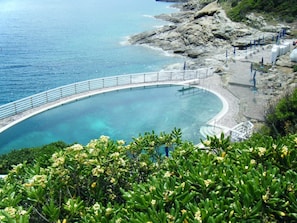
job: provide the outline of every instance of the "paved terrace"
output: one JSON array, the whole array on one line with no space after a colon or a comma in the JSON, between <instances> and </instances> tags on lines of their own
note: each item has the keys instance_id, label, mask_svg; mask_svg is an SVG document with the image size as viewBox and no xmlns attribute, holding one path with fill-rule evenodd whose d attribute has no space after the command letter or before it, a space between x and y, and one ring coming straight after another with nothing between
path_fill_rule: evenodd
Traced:
<instances>
[{"instance_id":1,"label":"paved terrace","mask_svg":"<svg viewBox=\"0 0 297 223\"><path fill-rule=\"evenodd\" d=\"M239 113L241 121L246 120L250 120L264 122L265 110L269 101L273 97L272 93L266 91L263 84L269 77L274 75L274 71L275 65L273 65L271 70L267 74L257 71L255 76L256 82L256 88L254 88L253 75L255 71L251 71L251 63L259 63L263 62L263 64L268 66L274 64L273 57L273 51L274 47L289 47L286 52L278 54L277 58L283 55L289 55L293 48L292 45L293 40L289 39L286 39L281 41L280 45L270 44L262 46L254 46L246 50L237 50L235 55L230 55L226 65L225 78L225 86L236 98L240 99L240 109ZM280 73L277 75L285 75Z\"/></svg>"},{"instance_id":2,"label":"paved terrace","mask_svg":"<svg viewBox=\"0 0 297 223\"><path fill-rule=\"evenodd\" d=\"M61 105L98 94L116 90L156 85L164 85L169 84L178 85L195 86L209 90L219 96L222 100L224 104L224 109L213 119L208 123L212 125L222 125L226 131L237 124L233 119L238 112L237 99L225 89L222 87L220 79L218 76L213 74L212 68L202 68L197 70L164 71L147 73L133 74L109 77L95 79L76 83L64 86L47 91L16 101L0 106L0 133L12 126L28 118L37 114ZM229 104L232 103L232 107L231 111Z\"/></svg>"}]
</instances>

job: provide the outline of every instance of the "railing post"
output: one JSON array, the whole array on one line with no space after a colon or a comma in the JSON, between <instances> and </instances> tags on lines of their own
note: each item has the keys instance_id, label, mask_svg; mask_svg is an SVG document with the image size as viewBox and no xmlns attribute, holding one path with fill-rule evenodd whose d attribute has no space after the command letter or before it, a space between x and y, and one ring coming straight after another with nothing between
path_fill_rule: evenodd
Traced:
<instances>
[{"instance_id":1,"label":"railing post","mask_svg":"<svg viewBox=\"0 0 297 223\"><path fill-rule=\"evenodd\" d=\"M46 103L48 103L48 92L46 90Z\"/></svg>"},{"instance_id":2,"label":"railing post","mask_svg":"<svg viewBox=\"0 0 297 223\"><path fill-rule=\"evenodd\" d=\"M144 74L144 83L146 83L146 74Z\"/></svg>"},{"instance_id":3,"label":"railing post","mask_svg":"<svg viewBox=\"0 0 297 223\"><path fill-rule=\"evenodd\" d=\"M60 89L60 99L61 99L63 94L62 89L61 87Z\"/></svg>"},{"instance_id":4,"label":"railing post","mask_svg":"<svg viewBox=\"0 0 297 223\"><path fill-rule=\"evenodd\" d=\"M14 110L15 116L17 114L17 110L16 103L14 103Z\"/></svg>"},{"instance_id":5,"label":"railing post","mask_svg":"<svg viewBox=\"0 0 297 223\"><path fill-rule=\"evenodd\" d=\"M106 79L102 78L102 87L103 89L105 85L104 82L104 80Z\"/></svg>"},{"instance_id":6,"label":"railing post","mask_svg":"<svg viewBox=\"0 0 297 223\"><path fill-rule=\"evenodd\" d=\"M119 86L118 81L118 75L116 78L116 86Z\"/></svg>"},{"instance_id":7,"label":"railing post","mask_svg":"<svg viewBox=\"0 0 297 223\"><path fill-rule=\"evenodd\" d=\"M130 75L130 84L132 84L132 75L130 73L129 77Z\"/></svg>"},{"instance_id":8,"label":"railing post","mask_svg":"<svg viewBox=\"0 0 297 223\"><path fill-rule=\"evenodd\" d=\"M32 97L30 97L31 107L32 109L33 107L33 101Z\"/></svg>"},{"instance_id":9,"label":"railing post","mask_svg":"<svg viewBox=\"0 0 297 223\"><path fill-rule=\"evenodd\" d=\"M77 84L74 84L75 94L77 94Z\"/></svg>"},{"instance_id":10,"label":"railing post","mask_svg":"<svg viewBox=\"0 0 297 223\"><path fill-rule=\"evenodd\" d=\"M90 83L90 79L88 82L88 90L90 91L91 90Z\"/></svg>"}]
</instances>

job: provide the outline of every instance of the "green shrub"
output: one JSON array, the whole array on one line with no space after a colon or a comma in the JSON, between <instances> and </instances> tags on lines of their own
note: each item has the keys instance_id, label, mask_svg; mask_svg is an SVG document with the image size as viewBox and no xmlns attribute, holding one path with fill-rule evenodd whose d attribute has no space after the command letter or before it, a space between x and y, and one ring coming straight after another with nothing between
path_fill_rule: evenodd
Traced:
<instances>
[{"instance_id":1,"label":"green shrub","mask_svg":"<svg viewBox=\"0 0 297 223\"><path fill-rule=\"evenodd\" d=\"M297 11L297 9L294 4L291 0L285 0L281 1L275 0L267 0L263 1L253 0L240 0L242 1L235 0L231 0L229 1L230 3L232 8L228 10L228 15L232 20L237 21L241 21L245 19L246 14L254 11L255 12L266 13L273 16L278 18L282 18L286 21L289 22L293 22L295 19Z\"/></svg>"},{"instance_id":2,"label":"green shrub","mask_svg":"<svg viewBox=\"0 0 297 223\"><path fill-rule=\"evenodd\" d=\"M18 150L14 150L6 154L1 155L0 158L0 174L6 174L11 169L13 165L17 165L17 164L26 162L28 164L33 164L35 160L36 161L39 161L42 165L47 166L49 162L49 159L53 153L63 148L67 147L67 144L63 142L57 142L38 148L26 148Z\"/></svg>"},{"instance_id":3,"label":"green shrub","mask_svg":"<svg viewBox=\"0 0 297 223\"><path fill-rule=\"evenodd\" d=\"M25 163L16 165L9 173L5 180L5 184L0 191L0 218L1 222L11 222L10 219L19 219L23 216L30 216L30 222L56 222L65 218L69 222L107 222L116 216L115 209L119 209L125 201L121 191L131 189L133 184L140 184L146 181L151 175L159 172L162 161L167 158L159 150L172 148L180 144L181 131L176 129L170 134L161 134L158 136L153 133L148 133L135 139L132 143L126 146L122 140L116 141L112 141L107 137L103 136L96 140L92 140L88 145L84 147L78 144L57 151L51 156L46 165L37 161L32 166Z\"/></svg>"},{"instance_id":4,"label":"green shrub","mask_svg":"<svg viewBox=\"0 0 297 223\"><path fill-rule=\"evenodd\" d=\"M238 1L232 1L231 3L231 7L236 7L238 3Z\"/></svg>"},{"instance_id":5,"label":"green shrub","mask_svg":"<svg viewBox=\"0 0 297 223\"><path fill-rule=\"evenodd\" d=\"M235 7L234 7L227 13L230 18L235 21L240 21L244 20L246 14L254 9L254 0L243 0L239 2L238 2ZM235 5L233 2L232 5Z\"/></svg>"},{"instance_id":6,"label":"green shrub","mask_svg":"<svg viewBox=\"0 0 297 223\"><path fill-rule=\"evenodd\" d=\"M284 16L284 21L287 23L293 23L295 21L295 17L294 17L290 15L288 16Z\"/></svg>"},{"instance_id":7,"label":"green shrub","mask_svg":"<svg viewBox=\"0 0 297 223\"><path fill-rule=\"evenodd\" d=\"M265 118L265 122L266 126L270 129L270 133L273 137L282 136L289 134L293 134L297 132L297 89L296 89L290 94L286 94L276 105L272 104L267 111L266 117Z\"/></svg>"},{"instance_id":8,"label":"green shrub","mask_svg":"<svg viewBox=\"0 0 297 223\"><path fill-rule=\"evenodd\" d=\"M196 147L191 143L180 141L180 131L175 131L170 134L160 134L148 133L135 139L132 143L125 145L123 141L113 141L104 136L97 140L93 140L86 146L74 145L53 154L47 167L41 167L37 162L33 167L26 164L16 166L8 175L0 189L0 216L1 222L89 222L130 222L134 223L147 222L297 222L297 198L296 194L297 168L297 135L287 136L276 140L271 137L256 135L251 139L245 142L232 144L229 139L222 136L218 138L214 137L203 141L206 150L202 150ZM158 151L165 147L175 148L168 158Z\"/></svg>"}]
</instances>

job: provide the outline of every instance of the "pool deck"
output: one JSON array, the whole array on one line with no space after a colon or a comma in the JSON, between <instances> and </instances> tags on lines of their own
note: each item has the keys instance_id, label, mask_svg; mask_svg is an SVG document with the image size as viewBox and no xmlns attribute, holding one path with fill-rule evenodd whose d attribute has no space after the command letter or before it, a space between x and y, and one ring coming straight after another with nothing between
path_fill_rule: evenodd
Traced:
<instances>
[{"instance_id":1,"label":"pool deck","mask_svg":"<svg viewBox=\"0 0 297 223\"><path fill-rule=\"evenodd\" d=\"M247 53L242 52L238 55L228 61L227 68L225 72L225 86L235 97L239 99L239 108L238 117L240 121L249 120L253 122L265 122L265 112L267 108L268 104L271 99L275 97L271 94L267 94L264 89L265 85L265 79L269 78L269 76L278 75L283 75L277 72L277 68L274 64L268 73L264 74L259 71L256 72L256 87L254 87L253 79L254 69L251 73L251 63L259 63L263 61L264 66L267 65L271 66L272 64L271 60L272 54L272 50L273 44L269 44L264 46L258 47ZM286 55L291 54L292 46L290 50ZM289 39L284 42L291 42Z\"/></svg>"},{"instance_id":2,"label":"pool deck","mask_svg":"<svg viewBox=\"0 0 297 223\"><path fill-rule=\"evenodd\" d=\"M263 122L264 120L265 112L265 108L268 102L268 97L264 95L258 88L261 81L260 72L256 72L256 88L254 88L254 84L252 80L252 76L254 72L254 70L251 74L251 63L259 63L263 57L264 64L268 64L271 65L271 52L272 44L257 48L247 54L243 53L228 62L228 66L226 70L227 87L230 92L236 97L240 100L240 104L239 115L241 120L245 119Z\"/></svg>"}]
</instances>

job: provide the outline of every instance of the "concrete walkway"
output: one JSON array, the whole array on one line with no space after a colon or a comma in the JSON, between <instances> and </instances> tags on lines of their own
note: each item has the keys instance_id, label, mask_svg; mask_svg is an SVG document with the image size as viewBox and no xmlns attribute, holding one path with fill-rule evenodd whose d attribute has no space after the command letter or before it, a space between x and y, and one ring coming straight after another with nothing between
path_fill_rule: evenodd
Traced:
<instances>
[{"instance_id":1,"label":"concrete walkway","mask_svg":"<svg viewBox=\"0 0 297 223\"><path fill-rule=\"evenodd\" d=\"M244 50L240 52L237 51L235 57L233 54L228 60L226 64L226 72L225 70L226 78L225 85L228 90L236 97L240 100L239 109L239 118L243 121L243 119L249 120L264 121L265 111L268 101L271 97L271 96L264 94L261 88L261 83L265 75L270 75L268 74L263 74L259 71L256 71L256 88L254 88L254 84L253 79L254 71L251 72L251 63L259 63L263 60L264 65L272 65L271 60L271 53L272 45L268 45L264 46L260 46L252 49Z\"/></svg>"}]
</instances>

